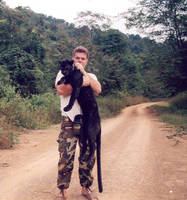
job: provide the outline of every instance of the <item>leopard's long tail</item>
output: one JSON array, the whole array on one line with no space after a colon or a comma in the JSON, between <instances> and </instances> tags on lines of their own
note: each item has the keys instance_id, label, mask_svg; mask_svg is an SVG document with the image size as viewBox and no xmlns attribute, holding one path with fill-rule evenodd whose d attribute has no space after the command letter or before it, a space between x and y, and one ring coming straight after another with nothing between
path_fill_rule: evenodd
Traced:
<instances>
[{"instance_id":1,"label":"leopard's long tail","mask_svg":"<svg viewBox=\"0 0 187 200\"><path fill-rule=\"evenodd\" d=\"M103 189L102 181L101 166L101 131L99 135L98 133L96 144L97 142L97 152L96 150L97 156L97 172L98 186L99 192L102 193Z\"/></svg>"}]
</instances>

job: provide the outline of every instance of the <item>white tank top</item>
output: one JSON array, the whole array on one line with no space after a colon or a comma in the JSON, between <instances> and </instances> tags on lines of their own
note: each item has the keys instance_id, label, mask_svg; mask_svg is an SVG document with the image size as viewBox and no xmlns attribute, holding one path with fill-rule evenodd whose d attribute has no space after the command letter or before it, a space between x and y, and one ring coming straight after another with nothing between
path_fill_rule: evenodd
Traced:
<instances>
[{"instance_id":1,"label":"white tank top","mask_svg":"<svg viewBox=\"0 0 187 200\"><path fill-rule=\"evenodd\" d=\"M73 121L74 121L74 117L79 114L82 114L82 111L79 104L78 105L78 101L76 100L71 110L67 112L66 112L62 109L68 104L70 99L70 95L68 96L66 96L60 95L60 100L61 112L62 116L67 116ZM62 71L59 71L56 78L55 85L57 85L57 83L64 75L60 72ZM93 79L97 80L97 78L94 74L90 73L88 73Z\"/></svg>"}]
</instances>

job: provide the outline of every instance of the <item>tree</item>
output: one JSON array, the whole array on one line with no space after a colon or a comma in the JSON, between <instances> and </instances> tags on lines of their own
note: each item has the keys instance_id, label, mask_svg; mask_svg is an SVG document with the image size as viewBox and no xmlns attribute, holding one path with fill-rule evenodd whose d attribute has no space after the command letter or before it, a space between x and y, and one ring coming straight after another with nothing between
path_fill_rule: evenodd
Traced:
<instances>
[{"instance_id":1,"label":"tree","mask_svg":"<svg viewBox=\"0 0 187 200\"><path fill-rule=\"evenodd\" d=\"M112 24L111 17L103 14L98 13L94 13L90 11L85 11L87 12L80 12L75 20L75 24L80 27L82 26L86 26L90 28L91 29L99 29L104 31L109 29L110 28Z\"/></svg>"},{"instance_id":2,"label":"tree","mask_svg":"<svg viewBox=\"0 0 187 200\"><path fill-rule=\"evenodd\" d=\"M28 96L32 94L37 94L43 92L45 88L44 79L44 74L39 68L40 64L34 58L31 54L29 54L22 50L18 47L15 47L3 52L3 54L0 54L0 65L4 65L9 73L9 76L11 81L11 85L15 86L16 87L16 91L20 92L23 96Z\"/></svg>"},{"instance_id":3,"label":"tree","mask_svg":"<svg viewBox=\"0 0 187 200\"><path fill-rule=\"evenodd\" d=\"M39 37L38 37L36 33L33 32L28 35L30 36L24 37L26 39L21 43L23 43L22 46L23 44L23 49L27 52L31 54L35 57L39 59L40 59L41 63L42 62L45 56L45 51L43 47L42 48L42 44Z\"/></svg>"},{"instance_id":4,"label":"tree","mask_svg":"<svg viewBox=\"0 0 187 200\"><path fill-rule=\"evenodd\" d=\"M102 84L102 95L108 95L115 94L121 91L125 91L126 90L125 85L126 75L124 71L123 67L120 66L117 60L110 56L106 55L102 55L102 53L98 53L97 58L99 62L98 65L99 70L98 77L98 78Z\"/></svg>"},{"instance_id":5,"label":"tree","mask_svg":"<svg viewBox=\"0 0 187 200\"><path fill-rule=\"evenodd\" d=\"M0 0L0 8L5 5L5 2L2 0Z\"/></svg>"},{"instance_id":6,"label":"tree","mask_svg":"<svg viewBox=\"0 0 187 200\"><path fill-rule=\"evenodd\" d=\"M131 27L133 26L138 28L142 31L148 31L151 35L158 36L166 38L173 38L173 40L178 47L181 47L185 39L186 35L186 29L185 31L186 23L186 9L187 1L185 0L141 0L137 6L137 8L132 9L128 11L130 14L130 16L126 16L126 25L127 27Z\"/></svg>"},{"instance_id":7,"label":"tree","mask_svg":"<svg viewBox=\"0 0 187 200\"><path fill-rule=\"evenodd\" d=\"M125 54L127 50L127 42L126 38L124 34L117 30L110 29L110 30L103 32L102 31L97 34L94 39L94 43L98 46L99 50L103 52L106 55L111 55L117 58Z\"/></svg>"},{"instance_id":8,"label":"tree","mask_svg":"<svg viewBox=\"0 0 187 200\"><path fill-rule=\"evenodd\" d=\"M187 34L186 29L186 22L187 14L186 10L187 0L141 0L135 10L130 10L130 16L126 16L127 24L126 22L127 27L136 27L144 31L148 31L152 36L156 36L165 40L164 42L167 47L167 51L163 52L162 56L163 60L160 64L159 68L161 77L160 77L170 91L172 95L182 91L187 90L187 82L186 51L187 53L186 44L186 38Z\"/></svg>"}]
</instances>

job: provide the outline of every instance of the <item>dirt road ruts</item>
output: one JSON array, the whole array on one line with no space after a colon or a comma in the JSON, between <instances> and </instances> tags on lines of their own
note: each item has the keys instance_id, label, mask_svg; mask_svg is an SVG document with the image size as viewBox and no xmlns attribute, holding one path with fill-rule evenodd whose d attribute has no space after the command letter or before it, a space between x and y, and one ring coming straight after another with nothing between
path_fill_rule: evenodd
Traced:
<instances>
[{"instance_id":1,"label":"dirt road ruts","mask_svg":"<svg viewBox=\"0 0 187 200\"><path fill-rule=\"evenodd\" d=\"M102 168L104 192L98 195L100 200L187 200L187 140L183 140L175 146L175 142L166 138L169 133L164 130L165 125L157 120L158 119L148 112L147 107L154 103L146 103L126 108L116 117L102 121ZM57 169L58 156L56 140L60 129L60 125L56 125L48 129L31 131L20 136L20 143L10 150L0 150L0 200L55 200ZM68 200L82 200L85 198L80 196L80 189L77 170L78 165L76 156L75 166L69 191ZM97 181L95 178L93 188L97 193ZM93 170L96 178L96 169Z\"/></svg>"}]
</instances>

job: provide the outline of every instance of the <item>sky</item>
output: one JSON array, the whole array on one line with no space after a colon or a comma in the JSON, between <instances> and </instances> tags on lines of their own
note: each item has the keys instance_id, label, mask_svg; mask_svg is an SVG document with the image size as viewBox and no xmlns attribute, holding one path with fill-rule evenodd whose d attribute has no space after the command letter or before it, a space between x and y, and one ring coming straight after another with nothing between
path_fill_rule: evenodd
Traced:
<instances>
[{"instance_id":1,"label":"sky","mask_svg":"<svg viewBox=\"0 0 187 200\"><path fill-rule=\"evenodd\" d=\"M26 7L30 7L34 12L39 13L46 14L44 15L55 17L53 18L63 19L69 23L73 23L75 18L76 18L78 13L82 11L88 11L88 10L93 12L112 16L116 16L118 14L128 10L128 8L133 7L135 7L138 0L4 0L9 7L14 8L18 6ZM121 22L116 22L116 23L113 28L116 28L123 32L124 32L125 27L123 27L123 23Z\"/></svg>"}]
</instances>

